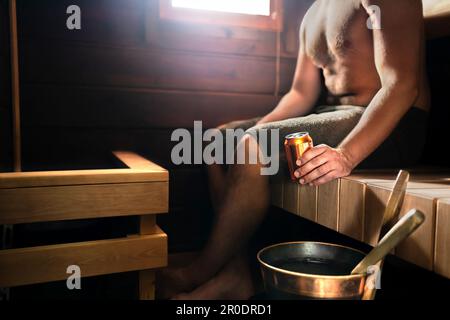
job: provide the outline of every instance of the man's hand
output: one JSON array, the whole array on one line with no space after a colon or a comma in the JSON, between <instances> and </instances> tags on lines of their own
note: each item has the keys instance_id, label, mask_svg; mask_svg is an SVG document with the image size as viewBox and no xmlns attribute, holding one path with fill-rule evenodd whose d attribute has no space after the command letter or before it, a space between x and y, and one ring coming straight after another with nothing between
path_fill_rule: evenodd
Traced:
<instances>
[{"instance_id":1,"label":"man's hand","mask_svg":"<svg viewBox=\"0 0 450 320\"><path fill-rule=\"evenodd\" d=\"M298 168L294 174L299 180L300 184L308 184L317 186L338 178L348 176L354 168L354 166L343 150L338 148L332 148L326 145L319 145L310 149L303 154L302 158L297 161Z\"/></svg>"}]
</instances>

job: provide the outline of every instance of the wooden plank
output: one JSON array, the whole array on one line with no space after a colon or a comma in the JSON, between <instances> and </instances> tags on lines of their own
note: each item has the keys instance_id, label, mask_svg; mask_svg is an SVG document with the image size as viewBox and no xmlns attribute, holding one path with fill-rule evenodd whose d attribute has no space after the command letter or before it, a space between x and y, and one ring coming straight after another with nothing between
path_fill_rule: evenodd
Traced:
<instances>
[{"instance_id":1,"label":"wooden plank","mask_svg":"<svg viewBox=\"0 0 450 320\"><path fill-rule=\"evenodd\" d=\"M383 224L383 216L391 191L387 189L381 188L377 188L370 185L366 187L364 222L364 235L363 242L367 243L374 246L378 243L382 224Z\"/></svg>"},{"instance_id":2,"label":"wooden plank","mask_svg":"<svg viewBox=\"0 0 450 320\"><path fill-rule=\"evenodd\" d=\"M133 152L125 151L114 151L113 153L117 158L131 169L138 170L145 170L153 172L167 172L167 170L145 158Z\"/></svg>"},{"instance_id":3,"label":"wooden plank","mask_svg":"<svg viewBox=\"0 0 450 320\"><path fill-rule=\"evenodd\" d=\"M161 170L167 171L150 161L140 156L135 153L123 151L115 151L113 153L116 157L130 168L134 169L150 170L154 171ZM141 270L139 273L139 294L140 300L153 300L155 297L155 272L152 270ZM153 234L157 230L156 221L156 215L144 215L139 217L140 222L139 233L143 235Z\"/></svg>"},{"instance_id":4,"label":"wooden plank","mask_svg":"<svg viewBox=\"0 0 450 320\"><path fill-rule=\"evenodd\" d=\"M283 187L283 209L289 212L294 214L299 215L299 197L300 187L298 183L294 182L289 179L285 179L285 181Z\"/></svg>"},{"instance_id":5,"label":"wooden plank","mask_svg":"<svg viewBox=\"0 0 450 320\"><path fill-rule=\"evenodd\" d=\"M314 222L318 221L317 220L317 186L309 186L299 185L299 199L298 212L302 217Z\"/></svg>"},{"instance_id":6,"label":"wooden plank","mask_svg":"<svg viewBox=\"0 0 450 320\"><path fill-rule=\"evenodd\" d=\"M433 270L434 245L435 235L436 200L433 196L428 196L421 194L412 194L408 190L400 213L400 217L405 214L413 208L419 210L425 214L425 221L422 226L404 241L397 246L396 251L396 255L412 263L429 270Z\"/></svg>"},{"instance_id":7,"label":"wooden plank","mask_svg":"<svg viewBox=\"0 0 450 320\"><path fill-rule=\"evenodd\" d=\"M145 270L139 270L139 296L140 300L154 300L155 296L155 274L154 270L149 269ZM156 224L156 215L145 215L139 217L139 235L147 235L155 233L159 229Z\"/></svg>"},{"instance_id":8,"label":"wooden plank","mask_svg":"<svg viewBox=\"0 0 450 320\"><path fill-rule=\"evenodd\" d=\"M353 180L370 184L385 183L386 185L390 183L393 185L395 181L398 172L385 173L381 172L362 172L353 174L345 179ZM414 182L421 183L419 182L428 183L448 184L450 180L450 174L446 173L428 173L416 172L412 171L414 172L410 172L410 177L409 181Z\"/></svg>"},{"instance_id":9,"label":"wooden plank","mask_svg":"<svg viewBox=\"0 0 450 320\"><path fill-rule=\"evenodd\" d=\"M164 213L168 211L168 182L153 182L147 183L83 185L75 186L42 187L7 189L0 189L0 224L7 224L28 223L42 221L52 221L134 215Z\"/></svg>"},{"instance_id":10,"label":"wooden plank","mask_svg":"<svg viewBox=\"0 0 450 320\"><path fill-rule=\"evenodd\" d=\"M68 275L66 271L68 266L75 265L80 266L82 278L84 277L162 267L167 265L167 237L161 230L158 234L116 239L84 242L5 250L0 250L0 287L9 287L67 279Z\"/></svg>"},{"instance_id":11,"label":"wooden plank","mask_svg":"<svg viewBox=\"0 0 450 320\"><path fill-rule=\"evenodd\" d=\"M23 43L23 83L98 86L137 88L149 88L230 92L269 94L273 93L275 85L275 62L273 58L204 54L184 52L158 50L144 47L132 48L122 47L118 49L95 45L89 45L57 44L52 42L32 40ZM290 88L295 68L296 58L281 58L281 92L285 94Z\"/></svg>"},{"instance_id":12,"label":"wooden plank","mask_svg":"<svg viewBox=\"0 0 450 320\"><path fill-rule=\"evenodd\" d=\"M322 225L336 231L338 230L339 206L339 199L340 179L335 179L335 180L323 185L318 187L317 214L317 222Z\"/></svg>"},{"instance_id":13,"label":"wooden plank","mask_svg":"<svg viewBox=\"0 0 450 320\"><path fill-rule=\"evenodd\" d=\"M143 215L139 217L139 233L142 235L148 235L153 234L158 231L158 227L156 223L156 215Z\"/></svg>"},{"instance_id":14,"label":"wooden plank","mask_svg":"<svg viewBox=\"0 0 450 320\"><path fill-rule=\"evenodd\" d=\"M407 189L407 192L413 195L418 196L422 196L437 199L450 197L450 188L429 189L415 189L411 188L413 189Z\"/></svg>"},{"instance_id":15,"label":"wooden plank","mask_svg":"<svg viewBox=\"0 0 450 320\"><path fill-rule=\"evenodd\" d=\"M17 173L0 173L0 189L58 186L79 185L104 184L131 183L148 182L163 182L168 181L168 174L166 170L155 167L152 169L111 169L89 170L46 171L23 172Z\"/></svg>"},{"instance_id":16,"label":"wooden plank","mask_svg":"<svg viewBox=\"0 0 450 320\"><path fill-rule=\"evenodd\" d=\"M42 126L85 127L142 128L146 127L161 128L192 128L195 120L202 120L204 128L209 128L238 119L252 118L266 114L272 110L280 100L272 94L259 94L227 93L199 91L194 92L174 90L148 89L83 87L77 86L60 86L29 84L22 87L24 94L22 101L22 122L24 126ZM40 101L42 105L36 109L36 101Z\"/></svg>"},{"instance_id":17,"label":"wooden plank","mask_svg":"<svg viewBox=\"0 0 450 320\"><path fill-rule=\"evenodd\" d=\"M440 199L437 204L436 231L435 247L434 264L434 271L439 274L448 278L450 278L450 197L445 199Z\"/></svg>"},{"instance_id":18,"label":"wooden plank","mask_svg":"<svg viewBox=\"0 0 450 320\"><path fill-rule=\"evenodd\" d=\"M13 139L14 169L16 172L20 172L22 168L22 162L21 129L20 91L19 70L19 52L17 22L17 15L16 0L10 0L9 3L10 31L10 46L11 50L10 54L11 64L11 80L12 98L13 132Z\"/></svg>"},{"instance_id":19,"label":"wooden plank","mask_svg":"<svg viewBox=\"0 0 450 320\"><path fill-rule=\"evenodd\" d=\"M139 296L140 300L154 300L155 296L155 272L152 270L140 270L139 273ZM131 168L146 168L156 166L144 158L140 157L133 153L125 152L114 152L115 156L117 157ZM139 232L141 235L152 234L157 231L158 228L156 224L156 215L144 215L139 217L140 226L139 227Z\"/></svg>"},{"instance_id":20,"label":"wooden plank","mask_svg":"<svg viewBox=\"0 0 450 320\"><path fill-rule=\"evenodd\" d=\"M410 189L446 189L450 188L450 180L442 180L438 181L422 182L417 182L413 181L409 182L407 188ZM368 181L367 184L370 185L388 188L392 188L392 183L390 182L378 181Z\"/></svg>"},{"instance_id":21,"label":"wooden plank","mask_svg":"<svg viewBox=\"0 0 450 320\"><path fill-rule=\"evenodd\" d=\"M364 237L364 216L365 200L366 184L345 178L341 180L339 199L339 209L338 232L344 234L357 240L362 240Z\"/></svg>"},{"instance_id":22,"label":"wooden plank","mask_svg":"<svg viewBox=\"0 0 450 320\"><path fill-rule=\"evenodd\" d=\"M171 50L184 50L198 52L209 52L257 56L276 57L276 51L274 44L276 40L276 33L254 29L242 28L238 28L230 26L215 26L211 25L206 28L202 25L179 23L172 21L161 21L158 25L158 32L154 32L154 25L147 25L146 37L148 42L156 47ZM294 57L296 52L288 52L284 50L281 53L283 57ZM290 43L289 39L285 39ZM299 46L295 46L297 50Z\"/></svg>"},{"instance_id":23,"label":"wooden plank","mask_svg":"<svg viewBox=\"0 0 450 320\"><path fill-rule=\"evenodd\" d=\"M142 300L154 300L155 298L155 271L151 270L143 270L139 271L139 299Z\"/></svg>"}]
</instances>

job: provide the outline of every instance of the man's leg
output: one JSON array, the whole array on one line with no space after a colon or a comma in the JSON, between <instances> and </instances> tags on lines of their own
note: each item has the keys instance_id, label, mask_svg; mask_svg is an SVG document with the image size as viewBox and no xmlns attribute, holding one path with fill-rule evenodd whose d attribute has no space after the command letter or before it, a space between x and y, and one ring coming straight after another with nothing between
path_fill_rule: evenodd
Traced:
<instances>
[{"instance_id":1,"label":"man's leg","mask_svg":"<svg viewBox=\"0 0 450 320\"><path fill-rule=\"evenodd\" d=\"M217 217L210 237L206 245L198 259L185 269L185 276L193 280L195 285L199 285L210 279L235 255L246 247L247 242L264 217L269 205L269 184L268 177L261 175L261 164L247 164L235 164L230 167L226 175L226 188L222 204L218 208ZM240 143L241 147L245 147L245 152L247 156L258 151L259 147L255 139L247 134Z\"/></svg>"},{"instance_id":2,"label":"man's leg","mask_svg":"<svg viewBox=\"0 0 450 320\"><path fill-rule=\"evenodd\" d=\"M226 170L225 165L213 164L206 167L208 175L208 181L210 196L215 212L217 212L223 200L225 194L226 186ZM226 130L246 130L256 125L260 118L260 117L250 119L234 121L220 126L218 128L225 137L226 134ZM226 153L225 148L222 152Z\"/></svg>"},{"instance_id":3,"label":"man's leg","mask_svg":"<svg viewBox=\"0 0 450 320\"><path fill-rule=\"evenodd\" d=\"M207 165L208 183L210 195L210 198L215 212L217 212L222 204L226 189L226 173L225 169L223 165L215 164Z\"/></svg>"},{"instance_id":4,"label":"man's leg","mask_svg":"<svg viewBox=\"0 0 450 320\"><path fill-rule=\"evenodd\" d=\"M268 177L261 175L261 164L250 164L245 160L246 164L233 164L224 175L225 177L222 181L223 186L220 185L220 171L215 172L213 191L223 192L223 198L221 204L217 206L217 217L210 237L205 247L198 258L186 268L168 271L165 275L166 284L173 287L178 293L191 291L216 276L219 271L234 257L241 254L245 249L249 239L264 217L269 205L269 184ZM244 148L247 159L259 152L259 146L256 140L248 134L239 143L238 150ZM233 269L233 265L227 266L226 270ZM219 166L213 170L223 170ZM165 297L170 297L170 293L165 293Z\"/></svg>"}]
</instances>

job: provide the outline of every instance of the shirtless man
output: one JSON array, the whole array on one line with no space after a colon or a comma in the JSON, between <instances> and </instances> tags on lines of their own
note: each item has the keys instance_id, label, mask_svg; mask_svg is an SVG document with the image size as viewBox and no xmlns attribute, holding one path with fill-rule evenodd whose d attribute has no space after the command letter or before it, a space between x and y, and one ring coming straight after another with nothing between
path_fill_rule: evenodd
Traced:
<instances>
[{"instance_id":1,"label":"shirtless man","mask_svg":"<svg viewBox=\"0 0 450 320\"><path fill-rule=\"evenodd\" d=\"M353 125L339 139L339 143L329 142L336 133L332 132L319 139L320 144L304 154L295 175L301 184L321 185L337 178L349 175L353 169L376 154L380 165L395 166L399 164L388 162L397 156L402 160L417 158L421 150L418 144L411 148L407 141L425 135L425 121L429 104L428 90L424 64L424 40L422 6L421 0L316 0L305 15L300 32L300 47L296 72L291 90L283 98L275 109L256 123L256 127L285 126L285 121L300 121L299 127L308 129L307 117L313 110L321 91L321 71L328 91L327 103L338 107L334 111L341 112L339 106L353 106L362 110ZM190 265L185 268L167 271L164 276L166 287L172 290L164 292L167 297L187 299L245 299L254 294L246 262L238 252L244 252L247 241L263 219L269 206L269 187L268 178L260 174L261 165L246 164L231 166L226 173L218 164L208 167L211 192L217 215L217 219L208 243L198 258ZM381 14L381 28L368 28L367 21L375 8L379 8ZM251 135L246 135L241 141L248 152L259 147ZM318 142L312 126L313 138ZM400 162L400 166L411 164ZM373 21L374 26L380 21ZM340 130L337 122L336 131Z\"/></svg>"}]
</instances>

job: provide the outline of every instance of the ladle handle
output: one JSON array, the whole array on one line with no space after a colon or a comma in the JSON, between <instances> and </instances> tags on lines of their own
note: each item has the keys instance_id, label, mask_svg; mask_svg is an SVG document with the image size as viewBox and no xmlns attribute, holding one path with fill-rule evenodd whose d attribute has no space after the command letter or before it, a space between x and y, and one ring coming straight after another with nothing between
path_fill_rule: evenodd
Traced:
<instances>
[{"instance_id":1,"label":"ladle handle","mask_svg":"<svg viewBox=\"0 0 450 320\"><path fill-rule=\"evenodd\" d=\"M397 220L399 212L403 202L405 195L410 175L408 171L401 170L398 175L395 182L394 186L387 203L383 216L382 226L380 231L379 240L386 235L389 230L390 230Z\"/></svg>"},{"instance_id":2,"label":"ladle handle","mask_svg":"<svg viewBox=\"0 0 450 320\"><path fill-rule=\"evenodd\" d=\"M412 233L424 222L425 218L424 214L416 209L412 209L394 225L384 237L380 241L376 247L354 268L351 274L361 274L366 272L370 266L374 265L383 258L395 247Z\"/></svg>"}]
</instances>

